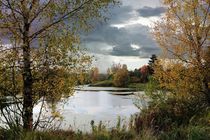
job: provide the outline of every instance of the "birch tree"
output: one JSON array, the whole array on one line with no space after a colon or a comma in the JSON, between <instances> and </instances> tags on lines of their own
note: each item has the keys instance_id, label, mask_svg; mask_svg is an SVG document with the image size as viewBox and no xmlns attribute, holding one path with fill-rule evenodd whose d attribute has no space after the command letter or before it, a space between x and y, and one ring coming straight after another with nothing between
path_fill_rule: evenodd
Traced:
<instances>
[{"instance_id":1,"label":"birch tree","mask_svg":"<svg viewBox=\"0 0 210 140\"><path fill-rule=\"evenodd\" d=\"M92 29L96 20L102 20L106 19L106 12L111 6L117 3L115 0L0 0L0 21L1 47L1 79L0 88L2 94L20 94L24 97L21 101L22 105L22 116L23 128L30 131L33 129L33 107L35 103L37 95L49 93L58 93L63 91L60 89L67 89L65 91L71 87L67 82L63 82L64 78L68 77L73 70L84 65L87 60L80 52L79 54L76 47L79 42L79 33Z\"/></svg>"},{"instance_id":2,"label":"birch tree","mask_svg":"<svg viewBox=\"0 0 210 140\"><path fill-rule=\"evenodd\" d=\"M208 60L206 56L208 50L210 46L210 0L164 0L164 3L168 9L165 15L161 21L157 22L154 28L154 35L162 50L164 55L162 63L163 66L156 66L155 73L155 78L159 81L161 86L176 94L181 98L189 95L198 96L203 95L208 104L210 104L210 91L208 87L209 67Z\"/></svg>"}]
</instances>

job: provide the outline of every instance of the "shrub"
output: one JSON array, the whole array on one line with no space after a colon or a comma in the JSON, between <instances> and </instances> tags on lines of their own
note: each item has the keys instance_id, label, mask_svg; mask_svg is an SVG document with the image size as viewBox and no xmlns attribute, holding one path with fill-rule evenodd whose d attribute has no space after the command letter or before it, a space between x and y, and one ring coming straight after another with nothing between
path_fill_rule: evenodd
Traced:
<instances>
[{"instance_id":1,"label":"shrub","mask_svg":"<svg viewBox=\"0 0 210 140\"><path fill-rule=\"evenodd\" d=\"M115 86L120 87L124 87L128 85L129 81L129 74L127 70L128 69L125 69L121 68L123 69L118 69L116 73L115 72L113 82Z\"/></svg>"},{"instance_id":2,"label":"shrub","mask_svg":"<svg viewBox=\"0 0 210 140\"><path fill-rule=\"evenodd\" d=\"M184 125L188 125L192 119L193 118L199 116L203 114L205 110L205 108L202 103L203 102L198 102L197 99L190 99L190 100L171 98L169 98L163 102L151 102L148 108L142 110L142 112L136 117L135 122L135 127L137 132L139 132L144 128L152 129L155 133L158 133L162 131L168 132L166 131L171 131L174 126L178 127Z\"/></svg>"}]
</instances>

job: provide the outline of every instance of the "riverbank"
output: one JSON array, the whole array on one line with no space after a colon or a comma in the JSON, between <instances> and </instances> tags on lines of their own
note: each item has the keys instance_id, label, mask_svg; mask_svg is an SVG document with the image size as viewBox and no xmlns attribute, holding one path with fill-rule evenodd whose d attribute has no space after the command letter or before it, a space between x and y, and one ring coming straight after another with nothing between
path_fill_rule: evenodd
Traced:
<instances>
[{"instance_id":1,"label":"riverbank","mask_svg":"<svg viewBox=\"0 0 210 140\"><path fill-rule=\"evenodd\" d=\"M147 83L131 83L126 86L121 88L131 88L136 90L137 91L144 91L146 88ZM113 84L112 80L103 80L105 81L100 81L96 83L92 84L91 84L88 86L95 87L117 87Z\"/></svg>"},{"instance_id":2,"label":"riverbank","mask_svg":"<svg viewBox=\"0 0 210 140\"><path fill-rule=\"evenodd\" d=\"M86 86L80 86L76 88L75 89L75 90L80 91L100 91L115 92L123 92L136 91L136 89L134 88L126 88L112 87L100 87Z\"/></svg>"}]
</instances>

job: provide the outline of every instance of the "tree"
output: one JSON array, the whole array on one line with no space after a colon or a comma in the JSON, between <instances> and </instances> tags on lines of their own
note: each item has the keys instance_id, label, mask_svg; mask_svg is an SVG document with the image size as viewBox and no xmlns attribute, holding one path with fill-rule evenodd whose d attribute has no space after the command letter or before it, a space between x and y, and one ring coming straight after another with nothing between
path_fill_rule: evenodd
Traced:
<instances>
[{"instance_id":1,"label":"tree","mask_svg":"<svg viewBox=\"0 0 210 140\"><path fill-rule=\"evenodd\" d=\"M142 82L144 82L144 83L148 81L149 71L150 70L148 65L145 65L140 68L141 78Z\"/></svg>"},{"instance_id":2,"label":"tree","mask_svg":"<svg viewBox=\"0 0 210 140\"><path fill-rule=\"evenodd\" d=\"M133 83L141 82L139 81L141 80L140 77L141 79L141 74L139 70L140 69L134 69L134 71L129 71L130 82Z\"/></svg>"},{"instance_id":3,"label":"tree","mask_svg":"<svg viewBox=\"0 0 210 140\"><path fill-rule=\"evenodd\" d=\"M121 69L122 65L119 63L117 64L113 63L110 69L109 67L107 70L107 76L108 78L106 79L113 80L113 77L116 72L120 69ZM124 65L124 67L125 67L125 66ZM127 67L127 66L126 65L126 67Z\"/></svg>"},{"instance_id":4,"label":"tree","mask_svg":"<svg viewBox=\"0 0 210 140\"><path fill-rule=\"evenodd\" d=\"M90 77L91 83L94 83L98 81L99 79L99 69L97 67L93 67L90 72Z\"/></svg>"},{"instance_id":5,"label":"tree","mask_svg":"<svg viewBox=\"0 0 210 140\"><path fill-rule=\"evenodd\" d=\"M151 67L154 65L156 60L157 60L157 57L154 53L150 58L148 65Z\"/></svg>"},{"instance_id":6,"label":"tree","mask_svg":"<svg viewBox=\"0 0 210 140\"><path fill-rule=\"evenodd\" d=\"M154 69L153 69L155 65L156 60L157 62L157 57L154 53L150 58L148 65L149 67L149 72L151 75L154 74Z\"/></svg>"},{"instance_id":7,"label":"tree","mask_svg":"<svg viewBox=\"0 0 210 140\"><path fill-rule=\"evenodd\" d=\"M206 53L209 48L210 38L209 39L210 31L210 0L184 0L164 0L164 4L168 7L166 14L160 22L157 22L154 28L154 35L159 45L163 51L164 57L160 63L162 66L158 65L155 69L155 76L161 85L174 93L178 94L181 97L188 95L198 96L198 93L204 97L208 104L210 104L210 91L208 85L209 66L207 63L208 61L205 56Z\"/></svg>"},{"instance_id":8,"label":"tree","mask_svg":"<svg viewBox=\"0 0 210 140\"><path fill-rule=\"evenodd\" d=\"M207 84L208 81L208 87L210 88L210 46L208 46L208 50L206 51L205 56L204 56L205 64L204 65L206 66L206 70L207 70L207 81L206 84ZM207 86L207 85L206 86Z\"/></svg>"},{"instance_id":9,"label":"tree","mask_svg":"<svg viewBox=\"0 0 210 140\"><path fill-rule=\"evenodd\" d=\"M129 74L127 68L127 66L123 65L123 67L119 68L114 75L113 81L114 85L118 87L122 87L127 86L127 85L129 82Z\"/></svg>"},{"instance_id":10,"label":"tree","mask_svg":"<svg viewBox=\"0 0 210 140\"><path fill-rule=\"evenodd\" d=\"M133 73L134 73L134 76L140 78L141 76L141 72L137 69L135 69Z\"/></svg>"},{"instance_id":11,"label":"tree","mask_svg":"<svg viewBox=\"0 0 210 140\"><path fill-rule=\"evenodd\" d=\"M111 67L111 74L115 74L120 68L121 70L122 65L120 63L116 64L114 63ZM124 65L124 67L125 67L125 66Z\"/></svg>"},{"instance_id":12,"label":"tree","mask_svg":"<svg viewBox=\"0 0 210 140\"><path fill-rule=\"evenodd\" d=\"M83 63L87 61L86 56L78 59L78 56L82 56L81 53L77 53L76 44L79 44L78 35L78 31L91 29L93 24L92 24L95 19L104 19L104 14L111 4L116 4L116 0L75 0L71 1L61 0L57 1L53 0L23 0L19 1L11 0L1 0L0 3L1 10L0 11L0 25L2 41L1 52L1 72L5 70L8 72L6 76L4 74L2 80L6 82L1 85L1 93L23 94L22 114L23 128L27 130L32 130L33 126L33 107L38 90L39 94L44 93L50 93L47 91L39 90L42 86L51 86L48 88L43 87L45 89L50 89L52 92L57 91L61 88L52 88L58 83L52 79L60 78L62 73L63 78L76 68L80 67L78 62ZM68 87L62 79L58 81L60 86ZM12 91L7 91L8 86L12 84ZM6 42L12 45L9 47L5 47ZM55 73L59 73L59 75L54 75ZM41 85L42 82L46 84Z\"/></svg>"}]
</instances>

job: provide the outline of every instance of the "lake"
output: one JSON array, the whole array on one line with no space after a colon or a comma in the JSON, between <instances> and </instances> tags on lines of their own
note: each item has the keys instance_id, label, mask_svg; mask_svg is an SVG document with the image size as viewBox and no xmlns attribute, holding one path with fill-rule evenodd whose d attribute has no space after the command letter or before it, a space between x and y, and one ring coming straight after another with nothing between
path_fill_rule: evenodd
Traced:
<instances>
[{"instance_id":1,"label":"lake","mask_svg":"<svg viewBox=\"0 0 210 140\"><path fill-rule=\"evenodd\" d=\"M58 104L57 107L59 111L63 117L63 119L62 123L60 127L63 129L68 129L70 128L74 130L89 131L91 127L90 128L90 124L91 120L94 120L95 124L98 124L101 120L108 128L116 126L117 121L119 116L123 120L123 124L128 122L131 115L136 113L140 111L139 110L133 103L135 95L126 95L126 96L110 94L113 92L121 91L118 93L128 92L129 90L128 89L118 88L101 88L89 87L87 88L81 89L77 89L74 94L74 95L65 100L65 104L61 103ZM41 105L37 105L34 109L34 115L38 114L38 111Z\"/></svg>"}]
</instances>

